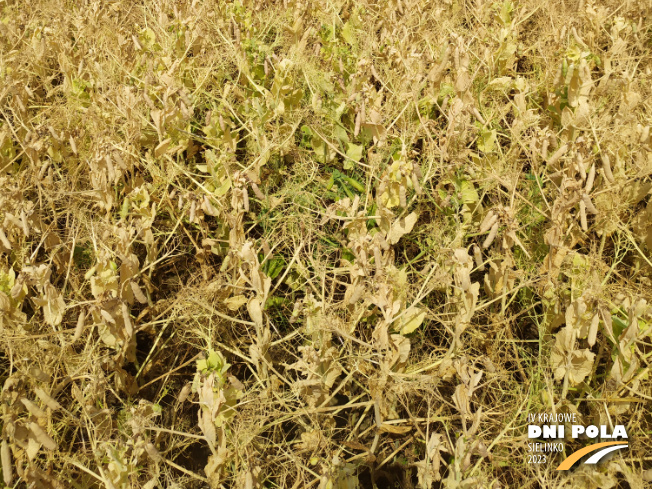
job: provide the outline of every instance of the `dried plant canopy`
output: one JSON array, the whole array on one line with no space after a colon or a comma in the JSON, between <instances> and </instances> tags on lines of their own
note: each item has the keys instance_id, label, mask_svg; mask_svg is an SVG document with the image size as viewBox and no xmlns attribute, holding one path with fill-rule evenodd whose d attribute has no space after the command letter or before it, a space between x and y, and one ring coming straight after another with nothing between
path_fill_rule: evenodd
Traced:
<instances>
[{"instance_id":1,"label":"dried plant canopy","mask_svg":"<svg viewBox=\"0 0 652 489\"><path fill-rule=\"evenodd\" d=\"M8 0L0 3L0 447L3 487L120 489L137 488L542 488L642 488L651 479L652 226L652 7L649 1L573 0L569 2L421 0L330 0L93 2ZM601 465L555 472L556 464L527 464L527 413L575 413L586 425L627 425L631 448ZM582 446L569 440L568 452Z\"/></svg>"}]
</instances>

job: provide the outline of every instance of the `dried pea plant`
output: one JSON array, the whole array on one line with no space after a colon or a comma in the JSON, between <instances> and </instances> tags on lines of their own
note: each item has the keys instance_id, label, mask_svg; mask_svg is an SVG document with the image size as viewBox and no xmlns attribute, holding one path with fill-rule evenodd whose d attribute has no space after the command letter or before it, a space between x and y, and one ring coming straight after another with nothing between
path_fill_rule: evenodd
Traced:
<instances>
[{"instance_id":1,"label":"dried pea plant","mask_svg":"<svg viewBox=\"0 0 652 489\"><path fill-rule=\"evenodd\" d=\"M516 1L331 0L94 2L7 1L0 4L0 451L3 487L76 488L364 488L641 487L652 478L649 456L652 334L652 6L649 2L580 0L567 3ZM575 413L587 425L627 425L631 449L603 464L561 473L554 464L527 465L527 412Z\"/></svg>"}]
</instances>

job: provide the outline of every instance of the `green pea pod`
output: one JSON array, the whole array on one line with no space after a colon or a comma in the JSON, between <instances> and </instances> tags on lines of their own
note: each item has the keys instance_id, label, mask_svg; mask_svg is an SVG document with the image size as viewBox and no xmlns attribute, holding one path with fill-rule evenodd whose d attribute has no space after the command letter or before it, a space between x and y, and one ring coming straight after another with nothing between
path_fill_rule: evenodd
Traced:
<instances>
[{"instance_id":1,"label":"green pea pod","mask_svg":"<svg viewBox=\"0 0 652 489\"><path fill-rule=\"evenodd\" d=\"M364 192L365 188L364 187L361 183L354 179L350 177L343 177L345 181L351 185L352 187L360 192Z\"/></svg>"},{"instance_id":2,"label":"green pea pod","mask_svg":"<svg viewBox=\"0 0 652 489\"><path fill-rule=\"evenodd\" d=\"M327 183L326 189L330 191L334 184L334 176L333 178L332 174Z\"/></svg>"},{"instance_id":3,"label":"green pea pod","mask_svg":"<svg viewBox=\"0 0 652 489\"><path fill-rule=\"evenodd\" d=\"M128 216L130 208L130 200L128 196L123 202L120 213L120 217L125 220L127 216Z\"/></svg>"},{"instance_id":4,"label":"green pea pod","mask_svg":"<svg viewBox=\"0 0 652 489\"><path fill-rule=\"evenodd\" d=\"M355 197L355 196L351 190L349 189L347 185L342 182L341 187L349 198L354 199Z\"/></svg>"}]
</instances>

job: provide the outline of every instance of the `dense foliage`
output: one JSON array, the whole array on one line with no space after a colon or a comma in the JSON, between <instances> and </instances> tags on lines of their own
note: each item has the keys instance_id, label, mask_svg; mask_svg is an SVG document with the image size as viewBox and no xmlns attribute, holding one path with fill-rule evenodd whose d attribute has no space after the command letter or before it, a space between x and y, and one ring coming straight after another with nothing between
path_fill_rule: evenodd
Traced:
<instances>
[{"instance_id":1,"label":"dense foliage","mask_svg":"<svg viewBox=\"0 0 652 489\"><path fill-rule=\"evenodd\" d=\"M2 476L7 487L64 488L447 488L642 487L652 476L649 452L652 335L652 7L649 1L584 0L563 2L442 0L124 1L6 0L0 4L0 393ZM527 464L527 413L576 413L585 424L627 426L631 446L605 463L568 472L554 471L563 454L550 454L547 464ZM567 455L586 442L567 441Z\"/></svg>"}]
</instances>

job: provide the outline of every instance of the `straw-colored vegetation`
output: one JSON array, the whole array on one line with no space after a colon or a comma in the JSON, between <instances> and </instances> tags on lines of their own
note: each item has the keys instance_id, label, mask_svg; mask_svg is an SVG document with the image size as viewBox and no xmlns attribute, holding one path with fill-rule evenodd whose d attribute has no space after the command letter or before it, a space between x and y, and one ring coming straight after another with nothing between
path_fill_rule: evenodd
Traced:
<instances>
[{"instance_id":1,"label":"straw-colored vegetation","mask_svg":"<svg viewBox=\"0 0 652 489\"><path fill-rule=\"evenodd\" d=\"M507 488L642 488L651 477L652 231L652 5L649 0L561 1L287 0L270 2L6 0L0 3L0 353L2 478L6 487L35 488ZM626 425L631 446L602 465L555 472L564 454L550 454L546 464L527 464L527 413L577 413L583 424ZM566 455L588 443L567 441Z\"/></svg>"}]
</instances>

